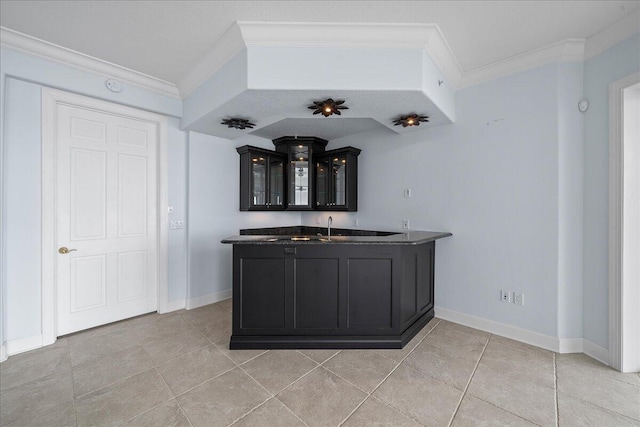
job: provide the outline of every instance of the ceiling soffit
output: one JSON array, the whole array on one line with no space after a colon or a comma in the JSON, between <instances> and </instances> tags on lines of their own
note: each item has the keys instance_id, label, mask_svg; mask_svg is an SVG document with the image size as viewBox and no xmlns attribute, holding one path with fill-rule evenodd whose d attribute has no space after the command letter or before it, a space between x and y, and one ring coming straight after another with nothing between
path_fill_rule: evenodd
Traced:
<instances>
[{"instance_id":1,"label":"ceiling soffit","mask_svg":"<svg viewBox=\"0 0 640 427\"><path fill-rule=\"evenodd\" d=\"M245 47L292 47L301 48L308 47L385 49L422 49L430 58L452 87L456 88L463 75L462 69L450 49L437 24L341 23L302 23L280 22L258 22L238 21L231 26L215 44L213 48L191 72L177 84L181 97L186 98L204 82L219 71L222 67Z\"/></svg>"},{"instance_id":2,"label":"ceiling soffit","mask_svg":"<svg viewBox=\"0 0 640 427\"><path fill-rule=\"evenodd\" d=\"M313 117L326 126L337 125L336 121L345 118L372 119L396 133L413 132L417 127L395 127L392 121L401 115L418 114L430 116L430 121L419 128L451 123L455 120L455 90L422 48L406 47L401 49L384 47L372 47L289 46L255 45L244 48L185 98L181 125L183 129L234 139L251 130L229 130L219 125L222 120L234 117L248 119L255 123L258 129L286 118L306 118L311 116L308 106L313 102L329 98L346 100L349 108L340 118ZM356 127L345 127L345 132Z\"/></svg>"}]
</instances>

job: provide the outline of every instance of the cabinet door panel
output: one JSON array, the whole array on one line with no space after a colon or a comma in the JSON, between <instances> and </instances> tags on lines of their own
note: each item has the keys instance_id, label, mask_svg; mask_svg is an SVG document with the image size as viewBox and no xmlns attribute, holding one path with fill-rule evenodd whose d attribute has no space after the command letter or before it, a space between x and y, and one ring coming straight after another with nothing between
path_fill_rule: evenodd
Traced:
<instances>
[{"instance_id":1,"label":"cabinet door panel","mask_svg":"<svg viewBox=\"0 0 640 427\"><path fill-rule=\"evenodd\" d=\"M408 253L402 258L403 262L402 298L402 321L405 325L412 321L417 312L417 304L416 300L418 283L417 280L417 254L412 252L413 253Z\"/></svg>"},{"instance_id":2,"label":"cabinet door panel","mask_svg":"<svg viewBox=\"0 0 640 427\"><path fill-rule=\"evenodd\" d=\"M346 163L347 161L346 156L341 156L333 159L331 179L332 183L332 202L334 206L346 206L347 184L347 167Z\"/></svg>"},{"instance_id":3,"label":"cabinet door panel","mask_svg":"<svg viewBox=\"0 0 640 427\"><path fill-rule=\"evenodd\" d=\"M433 298L434 263L435 245L431 243L422 250L415 256L423 257L422 261L417 263L416 279L417 287L417 306L419 313L423 313L433 307L434 303Z\"/></svg>"},{"instance_id":4,"label":"cabinet door panel","mask_svg":"<svg viewBox=\"0 0 640 427\"><path fill-rule=\"evenodd\" d=\"M294 284L295 300L295 328L320 328L333 329L339 327L339 259L327 259L311 258L309 259L295 259L295 266Z\"/></svg>"},{"instance_id":5,"label":"cabinet door panel","mask_svg":"<svg viewBox=\"0 0 640 427\"><path fill-rule=\"evenodd\" d=\"M270 179L269 192L269 205L276 207L283 207L285 202L284 197L284 163L283 159L270 157L269 160L269 175Z\"/></svg>"},{"instance_id":6,"label":"cabinet door panel","mask_svg":"<svg viewBox=\"0 0 640 427\"><path fill-rule=\"evenodd\" d=\"M311 200L311 179L310 162L311 148L307 145L291 145L289 155L290 162L289 167L289 176L288 207L293 208L298 207L309 208Z\"/></svg>"},{"instance_id":7,"label":"cabinet door panel","mask_svg":"<svg viewBox=\"0 0 640 427\"><path fill-rule=\"evenodd\" d=\"M316 205L319 207L324 207L329 205L331 199L330 194L330 182L329 180L331 163L329 159L321 159L316 162Z\"/></svg>"},{"instance_id":8,"label":"cabinet door panel","mask_svg":"<svg viewBox=\"0 0 640 427\"><path fill-rule=\"evenodd\" d=\"M240 329L260 329L285 328L285 258L242 258L240 262L240 292L241 298Z\"/></svg>"},{"instance_id":9,"label":"cabinet door panel","mask_svg":"<svg viewBox=\"0 0 640 427\"><path fill-rule=\"evenodd\" d=\"M348 259L348 328L388 329L392 327L392 259Z\"/></svg>"},{"instance_id":10,"label":"cabinet door panel","mask_svg":"<svg viewBox=\"0 0 640 427\"><path fill-rule=\"evenodd\" d=\"M252 156L251 169L251 180L252 202L252 206L266 206L267 200L267 161L265 157L257 154Z\"/></svg>"}]
</instances>

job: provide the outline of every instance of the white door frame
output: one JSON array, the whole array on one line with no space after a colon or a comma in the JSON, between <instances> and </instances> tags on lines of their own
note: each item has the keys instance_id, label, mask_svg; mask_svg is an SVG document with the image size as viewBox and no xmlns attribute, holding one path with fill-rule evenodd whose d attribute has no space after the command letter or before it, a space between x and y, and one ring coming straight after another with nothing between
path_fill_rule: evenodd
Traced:
<instances>
[{"instance_id":1,"label":"white door frame","mask_svg":"<svg viewBox=\"0 0 640 427\"><path fill-rule=\"evenodd\" d=\"M624 199L624 155L623 90L628 87L640 82L640 71L614 82L609 85L609 354L609 365L616 370L621 370L622 366L623 308L623 237L624 217L623 213Z\"/></svg>"},{"instance_id":2,"label":"white door frame","mask_svg":"<svg viewBox=\"0 0 640 427\"><path fill-rule=\"evenodd\" d=\"M57 123L57 104L63 104L85 108L146 121L156 124L158 141L157 166L158 186L157 202L158 252L158 312L166 312L168 304L168 217L167 213L168 199L168 129L167 118L161 115L113 103L49 88L42 88L42 262L41 266L42 282L42 346L54 343L57 337L56 322L56 286L55 257L57 245L55 231L56 200L55 171Z\"/></svg>"}]
</instances>

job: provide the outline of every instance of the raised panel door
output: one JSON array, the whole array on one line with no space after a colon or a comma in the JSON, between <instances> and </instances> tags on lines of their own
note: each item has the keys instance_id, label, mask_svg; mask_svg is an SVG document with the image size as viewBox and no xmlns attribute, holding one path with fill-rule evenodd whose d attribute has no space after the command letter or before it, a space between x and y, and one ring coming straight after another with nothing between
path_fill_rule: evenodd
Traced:
<instances>
[{"instance_id":1,"label":"raised panel door","mask_svg":"<svg viewBox=\"0 0 640 427\"><path fill-rule=\"evenodd\" d=\"M70 105L57 104L56 169L56 232L58 247L68 248L70 252L56 254L57 314L57 334L61 335L157 310L157 214L156 210L157 186L156 166L157 132L155 124L140 120Z\"/></svg>"}]
</instances>

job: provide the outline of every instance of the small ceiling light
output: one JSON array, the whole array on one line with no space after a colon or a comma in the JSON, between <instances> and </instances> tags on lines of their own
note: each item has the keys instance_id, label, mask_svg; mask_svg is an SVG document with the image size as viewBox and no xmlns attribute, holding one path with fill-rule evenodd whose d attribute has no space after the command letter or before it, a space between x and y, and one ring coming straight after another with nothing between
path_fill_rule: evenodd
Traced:
<instances>
[{"instance_id":1,"label":"small ceiling light","mask_svg":"<svg viewBox=\"0 0 640 427\"><path fill-rule=\"evenodd\" d=\"M229 128L233 128L241 130L247 128L251 129L256 125L245 119L236 118L232 118L230 119L223 119L223 120L220 124L229 126L227 127Z\"/></svg>"},{"instance_id":2,"label":"small ceiling light","mask_svg":"<svg viewBox=\"0 0 640 427\"><path fill-rule=\"evenodd\" d=\"M323 101L313 101L314 106L313 104L307 108L315 110L313 113L314 115L318 114L322 114L324 117L328 117L333 114L340 115L342 113L338 110L348 109L348 107L342 105L346 100L340 100L334 101L331 97Z\"/></svg>"},{"instance_id":3,"label":"small ceiling light","mask_svg":"<svg viewBox=\"0 0 640 427\"><path fill-rule=\"evenodd\" d=\"M402 125L403 127L414 126L419 126L421 122L429 122L429 116L423 116L415 114L413 114L406 116L401 116L399 119L393 120L394 125Z\"/></svg>"}]
</instances>

